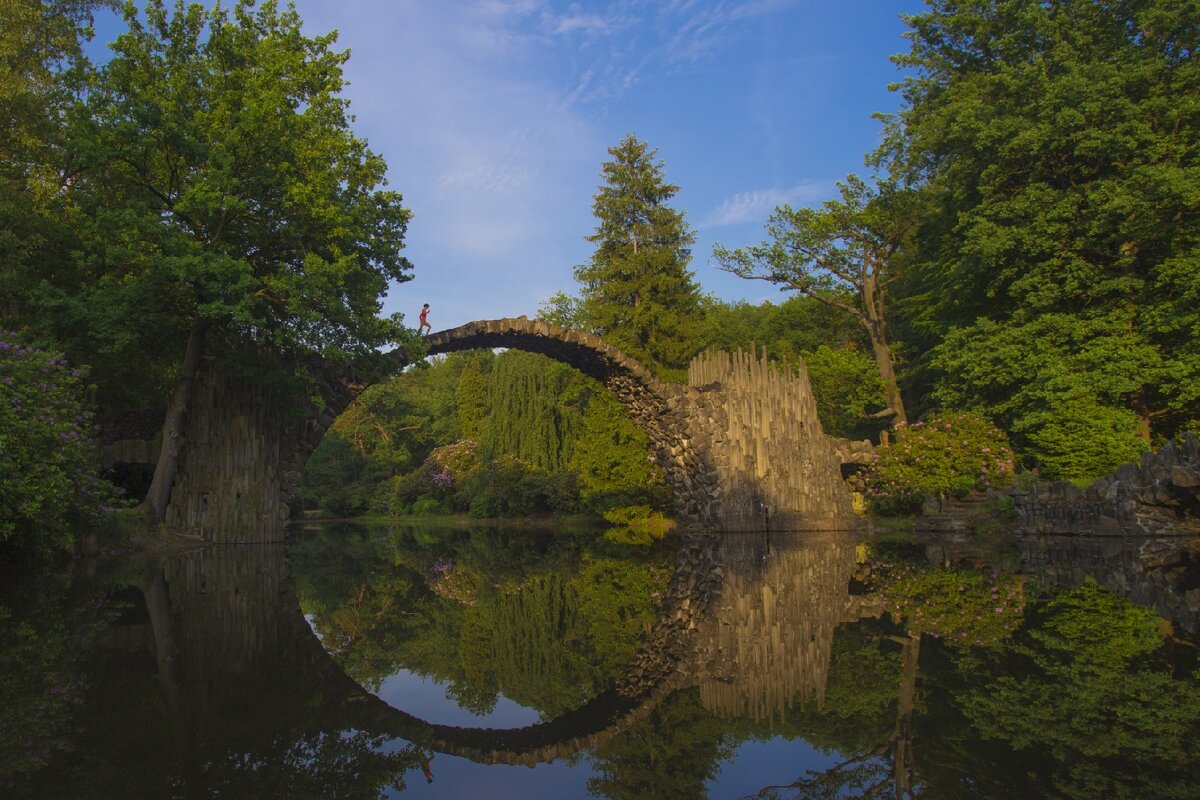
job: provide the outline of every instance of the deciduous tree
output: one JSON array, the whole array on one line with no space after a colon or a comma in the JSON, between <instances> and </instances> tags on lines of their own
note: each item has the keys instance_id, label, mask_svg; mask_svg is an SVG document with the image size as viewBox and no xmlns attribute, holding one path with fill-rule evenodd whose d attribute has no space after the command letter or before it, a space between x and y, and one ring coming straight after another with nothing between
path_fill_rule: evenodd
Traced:
<instances>
[{"instance_id":1,"label":"deciduous tree","mask_svg":"<svg viewBox=\"0 0 1200 800\"><path fill-rule=\"evenodd\" d=\"M888 287L893 275L894 260L915 226L915 194L886 179L873 187L853 174L839 184L842 199L826 201L820 209L779 206L767 223L769 239L758 245L733 250L717 244L713 252L720 268L743 278L775 283L843 311L860 324L868 336L889 409L896 425L908 422L896 377L893 354L888 339Z\"/></svg>"},{"instance_id":2,"label":"deciduous tree","mask_svg":"<svg viewBox=\"0 0 1200 800\"><path fill-rule=\"evenodd\" d=\"M896 60L910 71L899 86L906 105L892 123L883 156L898 176L924 181L933 202L916 267L913 309L933 336L928 350L942 404L989 409L1006 406L996 421L1020 435L1017 444L1061 464L1072 455L1042 448L1061 438L1042 431L1066 397L1090 396L1097 405L1124 412L1143 438L1172 435L1199 415L1200 398L1200 209L1200 66L1194 54L1200 42L1200 5L1170 1L990 0L970 3L930 0L928 11L909 17L911 51ZM1123 459L1129 448L1118 442L1110 456ZM988 369L962 369L985 358ZM1112 432L1098 429L1096 435L1112 440ZM1114 415L1103 414L1105 429Z\"/></svg>"},{"instance_id":3,"label":"deciduous tree","mask_svg":"<svg viewBox=\"0 0 1200 800\"><path fill-rule=\"evenodd\" d=\"M386 164L351 130L341 68L348 56L333 49L336 34L306 37L294 8L281 11L273 0L258 4L241 0L230 10L148 0L142 13L130 2L124 13L129 30L113 43L113 55L87 99L87 120L76 128L73 145L82 156L90 191L96 244L85 253L89 289L102 286L114 297L157 297L143 315L169 317L180 331L178 380L164 425L163 448L146 504L157 519L166 505L196 370L204 355L268 351L285 356L316 352L333 360L372 358L376 348L402 336L398 320L378 316L389 281L407 281L410 266L400 253L409 216L398 193L384 190ZM76 304L81 318L94 322L94 307Z\"/></svg>"}]
</instances>

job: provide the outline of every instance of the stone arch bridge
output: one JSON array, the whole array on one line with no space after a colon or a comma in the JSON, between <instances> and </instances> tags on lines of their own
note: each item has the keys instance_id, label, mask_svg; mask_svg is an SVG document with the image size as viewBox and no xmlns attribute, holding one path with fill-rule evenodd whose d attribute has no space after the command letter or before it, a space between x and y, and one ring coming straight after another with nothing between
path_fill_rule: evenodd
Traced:
<instances>
[{"instance_id":1,"label":"stone arch bridge","mask_svg":"<svg viewBox=\"0 0 1200 800\"><path fill-rule=\"evenodd\" d=\"M662 466L679 516L688 524L731 531L840 529L857 526L834 443L821 429L806 372L785 373L754 354L716 352L699 355L690 366L687 386L661 381L633 359L593 335L522 317L470 323L428 336L428 356L476 348L508 348L540 353L568 364L602 383L648 434L656 460ZM166 527L213 541L280 541L303 465L333 422L365 386L350 375L314 363L323 404L300 421L281 422L268 390L242 378L215 374L203 375L185 432L185 449L166 513Z\"/></svg>"}]
</instances>

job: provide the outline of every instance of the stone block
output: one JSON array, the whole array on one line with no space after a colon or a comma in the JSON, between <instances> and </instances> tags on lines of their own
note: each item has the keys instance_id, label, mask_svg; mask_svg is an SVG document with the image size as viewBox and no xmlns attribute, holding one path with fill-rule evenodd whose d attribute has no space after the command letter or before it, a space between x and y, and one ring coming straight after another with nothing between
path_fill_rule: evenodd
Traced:
<instances>
[{"instance_id":1,"label":"stone block","mask_svg":"<svg viewBox=\"0 0 1200 800\"><path fill-rule=\"evenodd\" d=\"M1200 469L1195 466L1189 467L1177 465L1171 468L1170 473L1170 481L1174 486L1182 488L1194 488L1200 486Z\"/></svg>"}]
</instances>

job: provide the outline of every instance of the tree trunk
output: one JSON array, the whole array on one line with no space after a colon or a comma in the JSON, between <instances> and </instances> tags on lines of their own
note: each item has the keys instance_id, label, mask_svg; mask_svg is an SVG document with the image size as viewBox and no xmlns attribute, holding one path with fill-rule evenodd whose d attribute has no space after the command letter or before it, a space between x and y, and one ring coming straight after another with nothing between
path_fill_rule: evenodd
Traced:
<instances>
[{"instance_id":1,"label":"tree trunk","mask_svg":"<svg viewBox=\"0 0 1200 800\"><path fill-rule=\"evenodd\" d=\"M895 756L893 764L896 794L897 799L910 797L914 778L912 717L915 701L921 636L920 632L911 633L906 643L902 645L902 665L894 735L895 739Z\"/></svg>"},{"instance_id":2,"label":"tree trunk","mask_svg":"<svg viewBox=\"0 0 1200 800\"><path fill-rule=\"evenodd\" d=\"M197 319L192 326L184 356L179 381L176 387L163 424L161 450L156 464L153 479L143 504L151 524L158 524L163 521L178 467L179 457L183 442L183 430L191 407L196 375L203 355L205 336L209 322Z\"/></svg>"},{"instance_id":3,"label":"tree trunk","mask_svg":"<svg viewBox=\"0 0 1200 800\"><path fill-rule=\"evenodd\" d=\"M872 332L871 339L872 348L879 374L884 386L885 398L888 408L894 411L893 427L907 425L907 417L895 373L892 358L886 337L881 329L877 336Z\"/></svg>"},{"instance_id":4,"label":"tree trunk","mask_svg":"<svg viewBox=\"0 0 1200 800\"><path fill-rule=\"evenodd\" d=\"M1150 442L1152 433L1151 422L1151 411L1146 400L1146 387L1142 386L1132 393L1131 400L1131 408L1137 416L1138 424L1138 433L1145 441Z\"/></svg>"},{"instance_id":5,"label":"tree trunk","mask_svg":"<svg viewBox=\"0 0 1200 800\"><path fill-rule=\"evenodd\" d=\"M887 340L883 306L882 290L873 271L867 268L864 272L861 292L866 316L862 320L868 333L880 377L884 385L885 399L889 409L894 411L893 427L907 426L907 418L895 373L893 360Z\"/></svg>"}]
</instances>

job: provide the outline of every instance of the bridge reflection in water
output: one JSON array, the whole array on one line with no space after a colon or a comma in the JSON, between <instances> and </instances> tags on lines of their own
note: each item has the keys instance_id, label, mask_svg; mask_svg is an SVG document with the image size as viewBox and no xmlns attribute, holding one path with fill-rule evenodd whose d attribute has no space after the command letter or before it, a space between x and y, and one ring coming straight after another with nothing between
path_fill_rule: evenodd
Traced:
<instances>
[{"instance_id":1,"label":"bridge reflection in water","mask_svg":"<svg viewBox=\"0 0 1200 800\"><path fill-rule=\"evenodd\" d=\"M865 548L850 534L684 536L676 549L674 570L654 622L642 634L640 646L617 677L587 702L561 715L525 727L502 729L437 724L390 705L350 678L326 650L301 612L283 545L210 547L174 556L145 568L138 584L146 612L110 643L146 652L160 687L180 771L171 778L200 786L256 780L263 764L320 762L296 771L315 774L351 765L355 773L382 786L415 772L430 752L450 754L485 764L539 764L600 750L686 689L713 716L781 725L824 705L838 628L882 615L884 602L857 581ZM1020 539L1016 552L1025 572L1072 585L1090 577L1137 601L1158 606L1178 627L1194 631L1198 600L1193 576L1200 552L1195 540L1117 543L1043 538ZM894 658L890 695L895 708L886 767L898 791L914 787L912 716L921 636L890 625L890 617L868 625L869 635L890 641ZM927 544L928 559L937 564L981 563L977 543L944 538ZM1071 567L1059 558L1067 549Z\"/></svg>"},{"instance_id":2,"label":"bridge reflection in water","mask_svg":"<svg viewBox=\"0 0 1200 800\"><path fill-rule=\"evenodd\" d=\"M823 703L834 633L838 626L881 614L884 604L879 596L849 593L859 542L849 535L725 535L687 537L677 550L675 571L656 622L630 665L609 690L564 716L520 729L463 728L430 723L390 707L346 676L314 635L296 600L283 545L231 546L204 549L171 558L142 581L161 681L174 707L201 732L247 719L281 721L299 709L312 709L314 701L348 727L410 739L483 762L526 763L551 760L597 746L648 713L668 693L696 685L706 708L721 715L766 720L780 719L792 704ZM1050 583L1078 584L1089 575L1142 603L1153 605L1183 628L1195 632L1197 610L1176 591L1169 577L1174 561L1162 553L1195 544L1191 539L1142 543L1040 537L1021 541L1021 552L1028 569ZM939 560L964 562L979 557L974 546L941 542L928 549ZM1070 567L1054 556L1065 547L1071 551Z\"/></svg>"},{"instance_id":3,"label":"bridge reflection in water","mask_svg":"<svg viewBox=\"0 0 1200 800\"><path fill-rule=\"evenodd\" d=\"M822 703L834 630L840 624L880 613L879 603L847 594L855 562L855 541L843 535L794 536L727 535L689 537L678 547L675 570L656 621L630 664L610 688L578 708L556 718L518 729L468 728L431 723L390 706L346 676L310 629L293 592L283 545L212 547L172 558L148 574L143 583L161 681L183 745L232 730L266 733L271 726L286 730L319 709L325 725L403 739L482 763L535 764L596 748L646 716L669 694L698 685L705 707L723 715L777 720L794 701Z\"/></svg>"}]
</instances>

